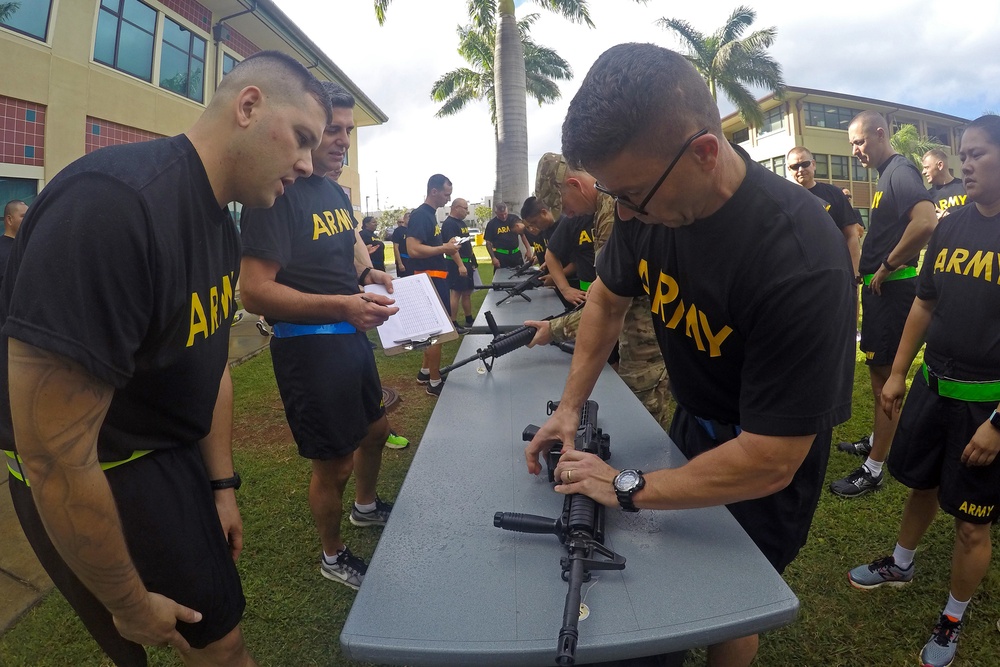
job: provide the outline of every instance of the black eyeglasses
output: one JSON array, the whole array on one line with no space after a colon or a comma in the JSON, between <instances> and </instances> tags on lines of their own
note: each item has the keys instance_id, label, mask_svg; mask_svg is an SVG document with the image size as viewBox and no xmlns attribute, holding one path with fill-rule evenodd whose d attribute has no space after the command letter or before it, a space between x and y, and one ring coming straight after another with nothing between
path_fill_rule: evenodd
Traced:
<instances>
[{"instance_id":1,"label":"black eyeglasses","mask_svg":"<svg viewBox=\"0 0 1000 667\"><path fill-rule=\"evenodd\" d=\"M809 167L812 163L811 159L806 161L804 161L794 164L788 166L791 171L796 171L800 169L804 169Z\"/></svg>"},{"instance_id":2,"label":"black eyeglasses","mask_svg":"<svg viewBox=\"0 0 1000 667\"><path fill-rule=\"evenodd\" d=\"M661 176L652 187L650 191L640 204L635 204L623 195L618 195L605 188L599 183L595 183L595 189L613 198L616 204L624 207L640 215L649 215L645 208L649 202L656 193L690 145L697 139L702 136L708 134L708 128L699 131L687 139Z\"/></svg>"}]
</instances>

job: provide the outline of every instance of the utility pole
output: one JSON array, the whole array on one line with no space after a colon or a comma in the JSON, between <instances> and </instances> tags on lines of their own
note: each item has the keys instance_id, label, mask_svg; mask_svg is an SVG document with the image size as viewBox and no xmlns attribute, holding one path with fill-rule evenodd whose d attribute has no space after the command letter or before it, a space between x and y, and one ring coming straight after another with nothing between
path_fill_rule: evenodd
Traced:
<instances>
[{"instance_id":1,"label":"utility pole","mask_svg":"<svg viewBox=\"0 0 1000 667\"><path fill-rule=\"evenodd\" d=\"M381 210L379 195L378 180L378 172L376 169L375 173L376 187L376 200L377 210Z\"/></svg>"},{"instance_id":2,"label":"utility pole","mask_svg":"<svg viewBox=\"0 0 1000 667\"><path fill-rule=\"evenodd\" d=\"M370 197L366 195L365 200L366 198L366 216L370 216L371 214L370 210L369 201Z\"/></svg>"}]
</instances>

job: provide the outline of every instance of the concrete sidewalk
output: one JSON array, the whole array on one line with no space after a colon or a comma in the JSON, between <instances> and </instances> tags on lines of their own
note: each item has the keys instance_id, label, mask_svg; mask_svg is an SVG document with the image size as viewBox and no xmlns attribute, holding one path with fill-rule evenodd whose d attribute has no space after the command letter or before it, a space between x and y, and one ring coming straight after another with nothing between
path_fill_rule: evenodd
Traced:
<instances>
[{"instance_id":1,"label":"concrete sidewalk","mask_svg":"<svg viewBox=\"0 0 1000 667\"><path fill-rule=\"evenodd\" d=\"M39 601L54 586L39 564L25 538L16 517L11 501L8 487L9 477L6 471L0 471L0 635L4 632L19 618ZM232 327L229 351L230 364L235 365L259 353L267 346L269 338L261 335L256 327L257 318L247 313L241 321Z\"/></svg>"}]
</instances>

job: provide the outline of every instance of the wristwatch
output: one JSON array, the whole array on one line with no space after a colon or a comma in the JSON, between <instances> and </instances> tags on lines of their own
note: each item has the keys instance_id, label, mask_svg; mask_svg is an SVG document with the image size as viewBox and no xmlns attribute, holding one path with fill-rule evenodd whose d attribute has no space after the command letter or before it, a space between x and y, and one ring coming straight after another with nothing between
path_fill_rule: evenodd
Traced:
<instances>
[{"instance_id":1,"label":"wristwatch","mask_svg":"<svg viewBox=\"0 0 1000 667\"><path fill-rule=\"evenodd\" d=\"M995 428L1000 430L1000 415L995 409L989 419L990 424Z\"/></svg>"},{"instance_id":2,"label":"wristwatch","mask_svg":"<svg viewBox=\"0 0 1000 667\"><path fill-rule=\"evenodd\" d=\"M637 512L638 510L633 501L633 495L645 487L645 480L641 470L631 469L621 471L614 479L613 484L616 495L623 511L630 512Z\"/></svg>"},{"instance_id":3,"label":"wristwatch","mask_svg":"<svg viewBox=\"0 0 1000 667\"><path fill-rule=\"evenodd\" d=\"M236 471L232 477L214 480L209 481L213 490L221 490L231 488L235 490L240 489L242 482L240 475Z\"/></svg>"}]
</instances>

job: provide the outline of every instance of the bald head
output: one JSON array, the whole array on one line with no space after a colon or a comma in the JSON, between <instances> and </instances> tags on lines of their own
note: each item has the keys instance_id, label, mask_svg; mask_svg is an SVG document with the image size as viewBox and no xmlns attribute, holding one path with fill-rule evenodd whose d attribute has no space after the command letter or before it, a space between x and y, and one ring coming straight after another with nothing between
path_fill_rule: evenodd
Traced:
<instances>
[{"instance_id":1,"label":"bald head","mask_svg":"<svg viewBox=\"0 0 1000 667\"><path fill-rule=\"evenodd\" d=\"M4 235L12 238L16 236L24 216L28 208L26 203L21 200L12 200L7 202L4 208Z\"/></svg>"},{"instance_id":2,"label":"bald head","mask_svg":"<svg viewBox=\"0 0 1000 667\"><path fill-rule=\"evenodd\" d=\"M876 169L892 156L895 152L892 148L889 141L890 135L888 121L879 113L871 110L859 113L851 122L848 129L848 137L852 147L852 153L864 167Z\"/></svg>"},{"instance_id":3,"label":"bald head","mask_svg":"<svg viewBox=\"0 0 1000 667\"><path fill-rule=\"evenodd\" d=\"M461 198L457 198L452 201L449 213L450 216L459 220L463 220L469 215L469 208L467 200Z\"/></svg>"},{"instance_id":4,"label":"bald head","mask_svg":"<svg viewBox=\"0 0 1000 667\"><path fill-rule=\"evenodd\" d=\"M278 51L262 51L245 59L224 76L217 89L207 110L227 105L246 88L252 86L257 88L266 96L278 103L296 104L303 94L308 92L326 111L328 125L331 121L330 97L324 89L322 84L300 63L292 57Z\"/></svg>"}]
</instances>

